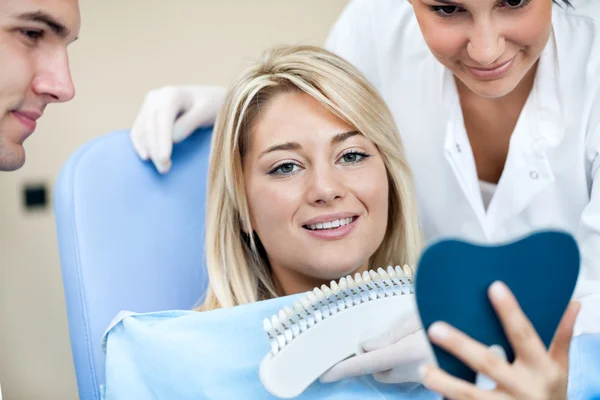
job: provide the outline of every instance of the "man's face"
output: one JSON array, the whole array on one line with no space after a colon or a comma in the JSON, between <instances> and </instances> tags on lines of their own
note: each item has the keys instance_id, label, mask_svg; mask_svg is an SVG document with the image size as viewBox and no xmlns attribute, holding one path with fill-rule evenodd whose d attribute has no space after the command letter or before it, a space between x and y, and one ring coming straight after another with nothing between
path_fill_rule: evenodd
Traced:
<instances>
[{"instance_id":1,"label":"man's face","mask_svg":"<svg viewBox=\"0 0 600 400\"><path fill-rule=\"evenodd\" d=\"M25 162L24 140L35 130L37 119L42 115L47 104L57 102L66 102L73 98L75 92L68 64L67 46L76 39L80 28L80 16L78 0L0 0L0 171L9 171L19 169Z\"/></svg>"}]
</instances>

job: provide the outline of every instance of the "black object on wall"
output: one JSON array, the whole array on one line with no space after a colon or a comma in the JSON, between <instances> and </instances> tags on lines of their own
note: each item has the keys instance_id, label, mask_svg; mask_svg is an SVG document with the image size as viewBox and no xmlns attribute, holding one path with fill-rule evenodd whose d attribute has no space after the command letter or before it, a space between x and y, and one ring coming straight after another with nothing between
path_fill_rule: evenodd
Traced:
<instances>
[{"instance_id":1,"label":"black object on wall","mask_svg":"<svg viewBox=\"0 0 600 400\"><path fill-rule=\"evenodd\" d=\"M25 209L29 210L38 209L45 209L48 205L48 194L47 188L45 184L25 184L23 191L23 197L24 205Z\"/></svg>"}]
</instances>

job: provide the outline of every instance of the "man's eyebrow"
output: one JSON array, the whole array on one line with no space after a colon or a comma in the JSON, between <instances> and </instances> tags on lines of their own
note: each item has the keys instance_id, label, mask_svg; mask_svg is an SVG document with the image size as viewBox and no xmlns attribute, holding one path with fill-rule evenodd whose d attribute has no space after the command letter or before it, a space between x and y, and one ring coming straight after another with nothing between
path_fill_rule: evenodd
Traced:
<instances>
[{"instance_id":1,"label":"man's eyebrow","mask_svg":"<svg viewBox=\"0 0 600 400\"><path fill-rule=\"evenodd\" d=\"M62 38L68 37L71 33L70 29L65 25L54 17L49 14L42 11L37 11L35 12L30 12L21 14L17 16L17 18L26 21L30 21L35 22L42 23L48 26L53 33Z\"/></svg>"},{"instance_id":2,"label":"man's eyebrow","mask_svg":"<svg viewBox=\"0 0 600 400\"><path fill-rule=\"evenodd\" d=\"M336 144L344 141L351 137L358 135L360 135L360 132L356 131L350 131L348 132L340 133L334 136L331 141L334 144Z\"/></svg>"}]
</instances>

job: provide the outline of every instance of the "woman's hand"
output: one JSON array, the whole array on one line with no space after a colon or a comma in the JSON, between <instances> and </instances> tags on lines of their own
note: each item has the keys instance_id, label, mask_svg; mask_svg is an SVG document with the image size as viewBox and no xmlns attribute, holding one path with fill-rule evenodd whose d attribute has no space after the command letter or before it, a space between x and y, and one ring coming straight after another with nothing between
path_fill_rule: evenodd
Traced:
<instances>
[{"instance_id":1,"label":"woman's hand","mask_svg":"<svg viewBox=\"0 0 600 400\"><path fill-rule=\"evenodd\" d=\"M515 352L515 361L511 364L486 346L472 339L462 332L443 322L437 322L431 325L428 333L431 341L455 356L475 371L487 376L497 384L496 388L490 391L479 388L473 384L457 378L434 366L423 366L421 370L425 386L447 398L458 399L566 399L567 395L569 349L574 325L580 306L578 302L571 302L564 314L548 352L532 325L521 309L512 292L503 283L497 282L490 286L489 295L494 308L499 317L509 341Z\"/></svg>"}]
</instances>

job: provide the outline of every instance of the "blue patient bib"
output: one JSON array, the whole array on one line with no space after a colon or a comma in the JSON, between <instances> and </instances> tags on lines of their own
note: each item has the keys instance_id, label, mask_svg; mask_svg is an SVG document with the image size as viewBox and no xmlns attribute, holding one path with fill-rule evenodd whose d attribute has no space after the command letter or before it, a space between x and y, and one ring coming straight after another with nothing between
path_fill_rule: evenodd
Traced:
<instances>
[{"instance_id":1,"label":"blue patient bib","mask_svg":"<svg viewBox=\"0 0 600 400\"><path fill-rule=\"evenodd\" d=\"M236 400L275 399L262 385L258 376L260 362L271 349L262 327L263 318L268 317L286 305L292 304L296 296L288 296L237 307L205 312L183 311L170 311L141 314L123 313L114 321L104 337L106 357L106 385L103 397L108 400L157 399L231 399ZM370 375L328 384L314 383L296 399L336 399L343 400L362 399L439 399L440 396L416 384L391 385L377 382Z\"/></svg>"}]
</instances>

